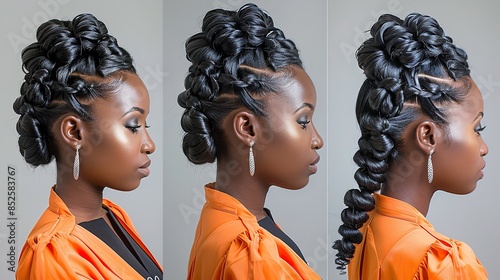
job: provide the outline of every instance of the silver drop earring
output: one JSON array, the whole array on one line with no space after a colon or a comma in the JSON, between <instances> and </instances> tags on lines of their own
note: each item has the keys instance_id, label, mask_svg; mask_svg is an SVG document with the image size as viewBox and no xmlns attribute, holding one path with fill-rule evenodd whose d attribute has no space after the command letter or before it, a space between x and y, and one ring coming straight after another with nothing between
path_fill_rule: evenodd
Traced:
<instances>
[{"instance_id":1,"label":"silver drop earring","mask_svg":"<svg viewBox=\"0 0 500 280\"><path fill-rule=\"evenodd\" d=\"M255 172L255 163L254 159L253 148L254 142L252 141L250 142L249 155L249 171L251 176L254 176Z\"/></svg>"},{"instance_id":2,"label":"silver drop earring","mask_svg":"<svg viewBox=\"0 0 500 280\"><path fill-rule=\"evenodd\" d=\"M434 150L433 148L430 152L428 159L428 164L427 168L428 174L428 182L431 183L432 183L433 179L433 171L432 156L433 152L434 154Z\"/></svg>"},{"instance_id":3,"label":"silver drop earring","mask_svg":"<svg viewBox=\"0 0 500 280\"><path fill-rule=\"evenodd\" d=\"M74 161L73 172L73 176L75 180L78 180L79 176L79 150L81 147L78 143L76 146L76 153Z\"/></svg>"}]
</instances>

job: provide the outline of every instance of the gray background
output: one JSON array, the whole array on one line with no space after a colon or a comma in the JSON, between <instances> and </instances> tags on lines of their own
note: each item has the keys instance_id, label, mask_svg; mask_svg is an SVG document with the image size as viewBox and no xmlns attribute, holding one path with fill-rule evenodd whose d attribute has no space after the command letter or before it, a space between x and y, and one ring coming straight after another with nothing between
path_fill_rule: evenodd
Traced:
<instances>
[{"instance_id":1,"label":"gray background","mask_svg":"<svg viewBox=\"0 0 500 280\"><path fill-rule=\"evenodd\" d=\"M148 123L152 126L149 130L152 138L156 143L156 151L151 156L151 176L142 180L140 187L131 192L120 192L106 189L104 195L125 209L131 217L136 228L159 261L163 263L163 206L162 202L163 182L163 121L162 117L163 89L163 41L162 8L163 4L161 0L149 1L147 6L137 1L101 1L95 0L87 1L65 0L38 0L36 1L1 1L0 6L0 29L1 59L0 76L1 92L0 127L2 131L1 150L1 176L2 186L0 193L0 279L14 279L13 273L7 271L6 255L8 234L6 224L7 209L6 196L7 166L17 166L17 236L16 248L18 256L29 232L47 206L50 187L55 183L55 164L33 169L25 163L18 150L15 125L19 116L12 111L12 103L19 94L19 89L24 77L21 69L20 52L25 45L34 41L36 26L51 18L71 19L79 13L90 12L107 25L109 32L117 38L119 44L130 52L135 60L135 66L150 92L151 105Z\"/></svg>"},{"instance_id":2,"label":"gray background","mask_svg":"<svg viewBox=\"0 0 500 280\"><path fill-rule=\"evenodd\" d=\"M489 147L484 178L473 193L463 196L440 193L435 194L427 217L439 232L469 244L488 271L490 279L500 279L497 253L500 249L497 239L500 229L494 209L500 191L494 184L500 180L498 141L494 142L500 135L498 120L500 77L497 68L500 63L498 52L500 24L497 14L500 4L492 0L467 1L427 0L366 0L360 1L322 0L308 1L263 0L255 2L270 13L276 23L298 46L307 71L315 84L318 95L318 107L313 119L326 144L319 152L322 158L319 164L319 170L304 189L295 192L272 187L265 205L272 210L278 223L297 243L309 262L324 279L348 279L335 271L334 252L329 246L338 238L339 214L344 207L342 202L345 191L356 186L353 176L356 167L352 161L359 135L354 114L355 97L364 77L354 58L354 51L365 37L366 31L381 13L388 12L403 16L415 10L436 17L447 33L468 53L473 77L482 91L485 102L484 138ZM17 233L18 251L31 228L47 205L48 191L54 180L54 166L33 170L25 165L17 150L17 136L14 127L18 117L12 111L12 101L17 96L22 79L19 57L20 49L9 42L9 33L31 43L33 35L26 25L46 16L69 18L80 12L91 11L103 20L122 45L131 52L151 94L150 132L158 148L153 155L152 174L131 194L106 191L105 195L124 207L132 217L137 228L157 258L164 261L165 279L185 279L189 252L200 209L204 202L203 185L214 180L214 166L192 166L181 152L181 131L179 121L182 112L176 102L177 94L183 90L183 81L189 65L184 55L184 41L200 29L202 17L209 10L215 8L235 9L245 3L240 0L174 1L148 1L146 5L135 1L34 0L30 1L4 1L0 3L0 34L1 54L0 81L2 86L0 127L5 131L1 144L1 170L6 170L8 165L15 165L18 170L19 227ZM7 231L6 226L0 226L0 260L5 259ZM4 190L0 194L0 220L6 221L6 194ZM5 261L0 261L0 279L13 279L13 274L6 272Z\"/></svg>"}]
</instances>

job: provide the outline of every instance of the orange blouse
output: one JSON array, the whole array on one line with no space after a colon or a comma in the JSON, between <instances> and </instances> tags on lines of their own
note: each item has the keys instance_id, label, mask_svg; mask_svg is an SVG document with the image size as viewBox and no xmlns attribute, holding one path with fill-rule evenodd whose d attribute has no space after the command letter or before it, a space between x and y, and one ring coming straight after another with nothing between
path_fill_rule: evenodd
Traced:
<instances>
[{"instance_id":1,"label":"orange blouse","mask_svg":"<svg viewBox=\"0 0 500 280\"><path fill-rule=\"evenodd\" d=\"M52 188L49 199L49 205L30 233L20 255L19 266L16 272L16 279L44 280L61 279L141 279L144 278L107 245L97 237L82 227L76 224L75 218L64 203ZM159 264L141 240L129 217L123 209L108 200L104 199L103 204L112 212L123 227L161 269Z\"/></svg>"},{"instance_id":2,"label":"orange blouse","mask_svg":"<svg viewBox=\"0 0 500 280\"><path fill-rule=\"evenodd\" d=\"M269 280L276 279L305 279L312 280L320 278L289 246L260 226L255 218L238 200L227 194L213 189L214 183L205 186L206 202L202 210L190 256L187 280L226 279L224 280L237 279Z\"/></svg>"},{"instance_id":3,"label":"orange blouse","mask_svg":"<svg viewBox=\"0 0 500 280\"><path fill-rule=\"evenodd\" d=\"M472 249L465 243L451 239L435 231L433 227L419 211L410 205L400 200L374 193L376 207L370 214L369 221L360 229L364 237L362 243L356 245L356 251L348 267L349 280L405 279L442 279L465 280L488 279L487 272L476 257Z\"/></svg>"}]
</instances>

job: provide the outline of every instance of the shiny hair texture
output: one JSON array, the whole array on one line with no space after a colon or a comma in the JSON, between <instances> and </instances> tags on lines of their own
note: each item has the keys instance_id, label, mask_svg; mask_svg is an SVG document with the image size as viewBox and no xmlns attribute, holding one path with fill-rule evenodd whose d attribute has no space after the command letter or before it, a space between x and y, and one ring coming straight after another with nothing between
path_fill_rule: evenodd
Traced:
<instances>
[{"instance_id":1,"label":"shiny hair texture","mask_svg":"<svg viewBox=\"0 0 500 280\"><path fill-rule=\"evenodd\" d=\"M23 84L20 89L20 95L13 104L14 111L20 115L16 128L19 135L18 143L21 155L25 158L26 162L34 167L50 163L55 157L57 153L52 128L55 121L62 116L69 113L75 114L87 121L92 121L92 108L88 105L89 101L99 98L104 98L121 84L121 78L124 72L136 73L133 63L133 59L127 51L119 46L116 39L109 34L106 25L91 14L80 14L70 21L62 21L54 18L40 25L36 33L36 42L29 45L22 51L22 64L25 75Z\"/></svg>"},{"instance_id":2,"label":"shiny hair texture","mask_svg":"<svg viewBox=\"0 0 500 280\"><path fill-rule=\"evenodd\" d=\"M358 49L356 55L359 67L363 70L366 78L360 89L356 104L356 116L362 136L358 140L359 149L352 158L359 167L354 176L359 188L347 191L344 198L345 208L341 213L342 224L338 231L342 238L334 243L333 248L337 250L335 262L342 274L356 251L354 244L360 244L364 237L359 230L368 219L368 212L375 208L375 202L372 193L379 191L386 180L389 164L398 157L398 150L402 143L402 133L407 126L423 113L445 129L447 128L446 114L436 106L462 102L470 88L470 72L467 60L467 54L461 49L455 46L452 39L446 35L435 18L417 13L411 13L404 20L389 14L381 15L370 31L370 37ZM453 86L452 81L460 81L460 86Z\"/></svg>"},{"instance_id":3,"label":"shiny hair texture","mask_svg":"<svg viewBox=\"0 0 500 280\"><path fill-rule=\"evenodd\" d=\"M265 102L253 98L270 93L277 93L283 83L289 76L289 67L293 65L302 68L302 63L299 57L299 53L293 41L287 39L282 31L275 26L270 15L254 4L250 3L245 5L236 11L216 9L210 11L204 16L201 32L190 37L185 43L186 57L191 63L184 85L186 90L178 95L178 104L185 109L181 119L181 126L184 131L182 147L184 153L190 162L197 164L209 163L214 162L224 145L223 132L220 128L221 121L232 111L243 106L249 109L258 116L265 116Z\"/></svg>"}]
</instances>

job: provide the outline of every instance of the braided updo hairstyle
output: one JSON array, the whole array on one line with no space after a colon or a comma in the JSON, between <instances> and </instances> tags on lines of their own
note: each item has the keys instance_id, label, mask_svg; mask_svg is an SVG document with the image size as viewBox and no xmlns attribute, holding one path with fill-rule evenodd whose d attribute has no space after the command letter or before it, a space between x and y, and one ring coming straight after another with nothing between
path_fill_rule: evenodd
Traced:
<instances>
[{"instance_id":1,"label":"braided updo hairstyle","mask_svg":"<svg viewBox=\"0 0 500 280\"><path fill-rule=\"evenodd\" d=\"M389 165L397 159L398 151L402 144L402 134L407 125L423 114L427 116L446 130L447 115L436 106L451 102L461 103L470 88L470 82L468 78L470 74L466 53L454 45L452 39L444 34L443 30L434 18L416 13L411 13L404 20L392 15L382 15L370 30L371 37L360 46L356 54L359 66L364 72L366 79L360 89L356 105L356 116L361 132L358 143L359 147L353 158L359 167L354 176L359 188L347 191L343 200L347 207L340 213L343 224L338 228L342 239L335 241L333 248L338 250L335 262L343 274L355 251L354 243L361 243L363 236L359 229L369 219L368 212L374 209L375 203L372 193L380 190L386 179ZM460 81L460 86L453 86L453 81Z\"/></svg>"},{"instance_id":2,"label":"braided updo hairstyle","mask_svg":"<svg viewBox=\"0 0 500 280\"><path fill-rule=\"evenodd\" d=\"M293 65L302 68L302 63L299 57L299 53L293 41L287 39L282 31L274 26L273 20L269 15L254 4L246 4L237 11L232 11L217 9L208 12L203 19L202 30L188 39L185 45L187 59L192 63L184 84L186 90L178 95L178 104L185 109L180 123L185 133L183 139L183 152L192 163L199 164L214 162L224 145L220 123L231 111L244 106L260 117L265 116L265 102L253 98L277 92L285 79L289 76L289 67Z\"/></svg>"},{"instance_id":3,"label":"braided updo hairstyle","mask_svg":"<svg viewBox=\"0 0 500 280\"><path fill-rule=\"evenodd\" d=\"M56 150L54 136L51 129L55 121L60 117L72 112L86 121L92 121L92 108L88 104L96 98L103 98L119 86L124 72L136 73L132 59L128 52L119 46L116 39L109 34L106 25L90 14L80 14L71 21L63 21L55 19L43 23L37 30L36 36L37 41L26 47L22 52L22 63L25 74L24 81L20 90L21 95L16 99L13 105L14 111L20 115L16 128L20 136L18 141L20 152L27 162L34 167L50 163L56 156Z\"/></svg>"}]
</instances>

